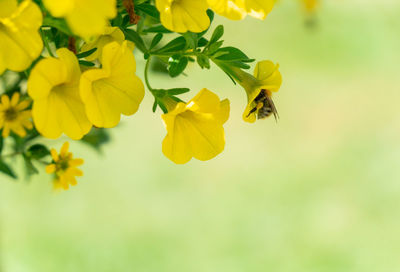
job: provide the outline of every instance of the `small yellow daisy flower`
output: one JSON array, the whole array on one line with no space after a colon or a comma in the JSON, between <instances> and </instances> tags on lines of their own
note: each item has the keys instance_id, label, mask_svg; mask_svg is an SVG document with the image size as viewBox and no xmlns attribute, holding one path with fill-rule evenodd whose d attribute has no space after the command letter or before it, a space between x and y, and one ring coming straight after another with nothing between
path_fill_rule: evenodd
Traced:
<instances>
[{"instance_id":1,"label":"small yellow daisy flower","mask_svg":"<svg viewBox=\"0 0 400 272\"><path fill-rule=\"evenodd\" d=\"M84 163L83 159L75 158L74 160L72 152L68 152L69 147L69 143L65 142L62 147L59 154L57 152L55 149L51 149L51 155L53 159L53 163L49 164L46 168L46 172L49 174L54 174L55 177L53 181L54 185L54 189L61 189L68 190L70 185L75 186L77 183L75 176L83 176L83 172L80 169L76 168Z\"/></svg>"},{"instance_id":2,"label":"small yellow daisy flower","mask_svg":"<svg viewBox=\"0 0 400 272\"><path fill-rule=\"evenodd\" d=\"M20 102L20 97L19 93L14 93L10 101L8 95L1 95L0 112L0 129L3 128L2 135L3 138L9 137L10 131L12 131L21 137L24 137L26 134L25 128L32 129L33 127L31 120L31 111L26 109L30 104L30 100L24 100Z\"/></svg>"}]
</instances>

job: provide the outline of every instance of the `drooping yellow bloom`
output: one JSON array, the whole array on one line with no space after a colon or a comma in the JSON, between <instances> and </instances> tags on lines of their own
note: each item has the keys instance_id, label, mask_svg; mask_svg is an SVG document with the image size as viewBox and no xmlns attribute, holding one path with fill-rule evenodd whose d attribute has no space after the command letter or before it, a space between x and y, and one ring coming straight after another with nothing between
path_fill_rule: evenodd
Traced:
<instances>
[{"instance_id":1,"label":"drooping yellow bloom","mask_svg":"<svg viewBox=\"0 0 400 272\"><path fill-rule=\"evenodd\" d=\"M91 69L84 72L81 77L80 86L80 91L81 97L85 105L86 113L89 119L95 126L108 128L116 126L119 122L122 114L129 116L134 114L138 109L141 102L144 96L144 87L142 82L136 75L136 63L133 53L129 48L126 40L121 46L115 41L104 46L101 60L102 68L98 69Z\"/></svg>"},{"instance_id":2,"label":"drooping yellow bloom","mask_svg":"<svg viewBox=\"0 0 400 272\"><path fill-rule=\"evenodd\" d=\"M61 189L68 190L70 185L75 186L77 183L75 176L83 176L83 172L80 169L76 168L85 162L81 159L74 159L72 153L68 151L69 147L69 143L65 142L62 147L59 155L55 149L51 149L51 154L53 161L51 164L47 165L46 170L47 174L54 174L54 179L53 181L55 189Z\"/></svg>"},{"instance_id":3,"label":"drooping yellow bloom","mask_svg":"<svg viewBox=\"0 0 400 272\"><path fill-rule=\"evenodd\" d=\"M301 0L307 12L311 13L315 11L317 8L319 4L319 0Z\"/></svg>"},{"instance_id":4,"label":"drooping yellow bloom","mask_svg":"<svg viewBox=\"0 0 400 272\"><path fill-rule=\"evenodd\" d=\"M187 103L179 102L173 107L167 105L169 113L161 115L168 133L163 142L162 147L164 155L177 164L183 164L188 162L193 157L203 161L212 159L224 150L225 144L225 137L223 125L229 118L230 105L227 99L220 101L217 95L206 89L203 89L191 100Z\"/></svg>"},{"instance_id":5,"label":"drooping yellow bloom","mask_svg":"<svg viewBox=\"0 0 400 272\"><path fill-rule=\"evenodd\" d=\"M84 38L89 38L93 36L101 35L104 31L104 29L107 25L108 21L116 16L116 0L47 0L43 0L46 7L54 17L61 17L65 18L72 31L76 34Z\"/></svg>"},{"instance_id":6,"label":"drooping yellow bloom","mask_svg":"<svg viewBox=\"0 0 400 272\"><path fill-rule=\"evenodd\" d=\"M273 114L277 114L275 107L271 99L273 92L279 91L282 83L282 77L279 71L279 64L276 65L270 61L261 61L256 66L253 76L240 69L234 69L239 84L243 86L246 92L248 100L248 103L243 114L243 120L250 123L254 123L258 117L259 120Z\"/></svg>"},{"instance_id":7,"label":"drooping yellow bloom","mask_svg":"<svg viewBox=\"0 0 400 272\"><path fill-rule=\"evenodd\" d=\"M31 64L40 54L43 48L43 44L38 31L42 23L42 15L40 10L37 5L30 0L26 0L18 5L17 0L0 0L0 74L2 74L6 68L15 71L22 71L28 68Z\"/></svg>"},{"instance_id":8,"label":"drooping yellow bloom","mask_svg":"<svg viewBox=\"0 0 400 272\"><path fill-rule=\"evenodd\" d=\"M1 95L0 112L0 129L3 128L2 135L5 138L9 136L10 131L12 131L21 137L24 137L26 134L25 128L29 129L33 128L31 120L31 111L25 109L30 105L30 101L26 100L19 102L20 98L19 93L14 93L10 101L9 97L6 95Z\"/></svg>"},{"instance_id":9,"label":"drooping yellow bloom","mask_svg":"<svg viewBox=\"0 0 400 272\"><path fill-rule=\"evenodd\" d=\"M77 58L72 52L65 48L57 49L57 54L59 58L54 58L50 57L42 60L32 69L28 82L28 92L34 101L32 113L35 126L40 133L45 137L53 139L57 138L63 133L75 140L81 139L84 135L88 133L92 125L86 117L84 106L79 94L79 82L81 74Z\"/></svg>"},{"instance_id":10,"label":"drooping yellow bloom","mask_svg":"<svg viewBox=\"0 0 400 272\"><path fill-rule=\"evenodd\" d=\"M122 31L117 27L106 27L102 35L98 36L97 38L92 41L88 43L86 43L82 46L81 51L84 52L91 50L96 47L98 49L93 53L90 56L86 57L86 60L91 61L95 60L101 57L102 53L103 47L107 44L114 41L119 42L117 43L122 44L125 39L125 37Z\"/></svg>"},{"instance_id":11,"label":"drooping yellow bloom","mask_svg":"<svg viewBox=\"0 0 400 272\"><path fill-rule=\"evenodd\" d=\"M160 11L160 15L161 23L168 29L175 32L183 33L189 31L198 33L203 31L207 29L210 24L210 20L206 12L208 8L207 0L156 0L156 8Z\"/></svg>"},{"instance_id":12,"label":"drooping yellow bloom","mask_svg":"<svg viewBox=\"0 0 400 272\"><path fill-rule=\"evenodd\" d=\"M240 20L244 18L248 15L263 20L270 12L274 6L275 0L207 0L209 5L216 13L226 17L232 20Z\"/></svg>"}]
</instances>

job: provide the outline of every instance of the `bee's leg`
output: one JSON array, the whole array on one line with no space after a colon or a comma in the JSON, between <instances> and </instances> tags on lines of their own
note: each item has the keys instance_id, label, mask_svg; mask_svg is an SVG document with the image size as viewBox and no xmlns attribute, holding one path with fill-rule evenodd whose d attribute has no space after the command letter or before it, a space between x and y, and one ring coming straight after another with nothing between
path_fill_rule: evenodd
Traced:
<instances>
[{"instance_id":1,"label":"bee's leg","mask_svg":"<svg viewBox=\"0 0 400 272\"><path fill-rule=\"evenodd\" d=\"M256 107L253 108L246 117L247 118L253 113L258 110L262 108L264 105L264 103L263 102L259 102L256 106Z\"/></svg>"}]
</instances>

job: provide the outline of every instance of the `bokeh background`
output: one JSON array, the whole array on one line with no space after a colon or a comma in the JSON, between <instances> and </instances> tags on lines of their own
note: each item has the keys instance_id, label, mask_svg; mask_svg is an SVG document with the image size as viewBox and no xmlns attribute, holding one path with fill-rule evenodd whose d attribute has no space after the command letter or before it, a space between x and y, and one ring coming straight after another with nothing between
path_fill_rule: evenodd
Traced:
<instances>
[{"instance_id":1,"label":"bokeh background","mask_svg":"<svg viewBox=\"0 0 400 272\"><path fill-rule=\"evenodd\" d=\"M241 115L245 105L245 93L218 70L202 71L194 65L189 76L172 81L161 75L152 78L152 84L161 87L189 87L196 91L206 87L231 100L231 117L226 126L226 150L214 160L207 162L194 161L182 166L174 165L161 154L161 142L165 134L159 115L151 112L152 97L147 94L139 113L112 130L112 142L105 147L102 155L79 143L71 143L76 156L85 158L84 175L77 186L66 192L56 193L51 191L50 178L44 174L36 177L30 182L14 181L0 176L0 272L134 271L141 272L240 272L244 271L305 272L397 272L400 268L400 113L399 109L400 95L400 5L399 1L333 0L324 2L318 11L314 28L305 27L305 13L297 1L282 0L265 22L248 19L243 22L230 22L218 17L217 22L226 25L225 41L244 50L251 58L279 61L285 84L274 98L281 118L277 124L272 118L252 125L242 122ZM142 56L138 55L139 71L143 70ZM51 144L59 149L65 138Z\"/></svg>"}]
</instances>

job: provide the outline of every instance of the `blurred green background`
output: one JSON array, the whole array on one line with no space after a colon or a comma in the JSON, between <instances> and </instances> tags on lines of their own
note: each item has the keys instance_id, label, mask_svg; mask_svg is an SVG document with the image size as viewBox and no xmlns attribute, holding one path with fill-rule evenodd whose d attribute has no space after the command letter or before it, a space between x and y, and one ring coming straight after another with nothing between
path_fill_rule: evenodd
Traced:
<instances>
[{"instance_id":1,"label":"blurred green background","mask_svg":"<svg viewBox=\"0 0 400 272\"><path fill-rule=\"evenodd\" d=\"M220 18L216 21L226 25L225 43L236 46L258 60L269 59L280 63L285 82L275 99L281 118L277 124L272 118L252 125L242 122L241 115L245 105L245 93L218 70L202 71L194 65L189 77L172 81L160 75L153 77L152 84L161 87L191 87L194 92L206 87L231 100L231 117L226 126L226 150L210 162L193 161L183 166L174 165L161 154L161 141L166 134L159 116L151 112L152 97L147 94L139 113L112 130L112 142L105 147L102 156L79 143L71 143L76 157L85 157L84 177L79 180L79 185L66 192L52 193L49 176L41 175L28 182L14 182L1 175L0 182L0 272L130 271L141 272L240 272L244 271L305 272L397 272L400 268L400 111L400 53L400 1L333 0L324 2L317 15L317 26L312 29L305 27L305 15L298 2L287 0L279 3L266 21L248 19L243 22L230 22ZM65 139L50 143L58 149ZM143 70L142 57L138 55L139 72Z\"/></svg>"}]
</instances>

